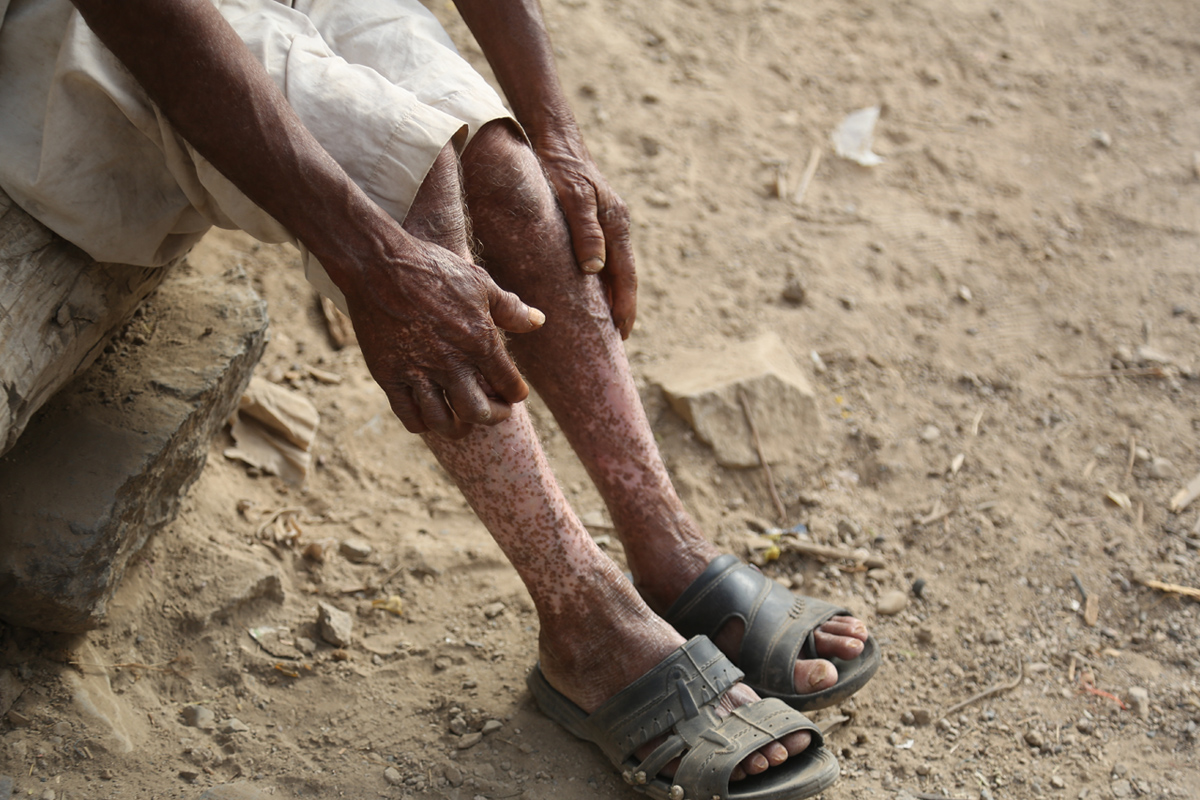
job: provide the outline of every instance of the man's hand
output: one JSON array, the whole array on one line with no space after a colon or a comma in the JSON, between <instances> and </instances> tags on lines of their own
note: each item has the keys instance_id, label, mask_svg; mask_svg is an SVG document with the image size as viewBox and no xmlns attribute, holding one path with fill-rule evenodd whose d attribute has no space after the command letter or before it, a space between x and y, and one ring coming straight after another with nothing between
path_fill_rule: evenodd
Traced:
<instances>
[{"instance_id":1,"label":"man's hand","mask_svg":"<svg viewBox=\"0 0 1200 800\"><path fill-rule=\"evenodd\" d=\"M521 125L526 129L556 191L570 230L574 252L582 270L591 273L599 272L608 289L613 321L623 338L628 337L636 316L636 276L630 240L628 210L601 174L582 140L558 78L554 60L538 0L455 0L456 6L481 47Z\"/></svg>"},{"instance_id":2,"label":"man's hand","mask_svg":"<svg viewBox=\"0 0 1200 800\"><path fill-rule=\"evenodd\" d=\"M466 436L473 424L494 424L510 417L512 405L525 399L529 391L506 350L499 330L522 334L537 329L546 319L540 311L530 308L515 295L500 289L483 269L436 245L417 241L420 251L414 258L410 241L403 265L389 259L376 261L346 296L359 343L370 372L386 393L394 412L409 431L419 434L431 430L452 439Z\"/></svg>"},{"instance_id":3,"label":"man's hand","mask_svg":"<svg viewBox=\"0 0 1200 800\"><path fill-rule=\"evenodd\" d=\"M628 337L635 322L637 279L630 237L630 216L627 206L610 186L591 157L573 125L569 130L546 131L535 143L535 150L558 197L568 224L577 261L584 272L599 273L608 289L613 321L623 339Z\"/></svg>"}]
</instances>

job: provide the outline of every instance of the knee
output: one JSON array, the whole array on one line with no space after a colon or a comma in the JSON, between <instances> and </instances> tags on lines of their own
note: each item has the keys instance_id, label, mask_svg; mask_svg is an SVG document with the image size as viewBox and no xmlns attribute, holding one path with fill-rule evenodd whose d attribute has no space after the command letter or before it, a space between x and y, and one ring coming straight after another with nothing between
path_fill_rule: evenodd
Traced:
<instances>
[{"instance_id":1,"label":"knee","mask_svg":"<svg viewBox=\"0 0 1200 800\"><path fill-rule=\"evenodd\" d=\"M477 233L483 233L485 228L498 224L523 228L544 223L556 209L552 191L543 174L537 158L525 142L507 121L497 121L488 124L474 137L464 153L462 162L463 180L467 204Z\"/></svg>"}]
</instances>

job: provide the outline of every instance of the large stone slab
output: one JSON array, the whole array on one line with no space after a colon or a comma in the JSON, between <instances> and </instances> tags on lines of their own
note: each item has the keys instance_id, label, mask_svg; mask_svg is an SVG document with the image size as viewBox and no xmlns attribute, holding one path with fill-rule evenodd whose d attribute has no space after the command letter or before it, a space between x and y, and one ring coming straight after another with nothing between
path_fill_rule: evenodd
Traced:
<instances>
[{"instance_id":1,"label":"large stone slab","mask_svg":"<svg viewBox=\"0 0 1200 800\"><path fill-rule=\"evenodd\" d=\"M46 630L77 632L96 627L130 557L144 545L150 535L174 517L185 492L201 471L212 439L236 405L263 350L267 326L266 306L241 274L220 280L191 276L175 268L97 363L42 407L11 451L0 459L0 617L10 623Z\"/></svg>"},{"instance_id":2,"label":"large stone slab","mask_svg":"<svg viewBox=\"0 0 1200 800\"><path fill-rule=\"evenodd\" d=\"M32 416L52 395L94 362L115 330L123 324L165 275L162 269L96 263L80 250L54 234L17 206L0 190L0 344L0 455L12 447Z\"/></svg>"},{"instance_id":3,"label":"large stone slab","mask_svg":"<svg viewBox=\"0 0 1200 800\"><path fill-rule=\"evenodd\" d=\"M770 463L798 462L811 457L820 438L821 426L815 395L807 378L776 333L770 333L754 341L735 344L721 350L678 355L649 371L649 379L662 388L673 409L693 427L699 439L712 447L717 460L723 466L741 468L757 466L760 462L741 399L743 394L749 405L766 460Z\"/></svg>"}]
</instances>

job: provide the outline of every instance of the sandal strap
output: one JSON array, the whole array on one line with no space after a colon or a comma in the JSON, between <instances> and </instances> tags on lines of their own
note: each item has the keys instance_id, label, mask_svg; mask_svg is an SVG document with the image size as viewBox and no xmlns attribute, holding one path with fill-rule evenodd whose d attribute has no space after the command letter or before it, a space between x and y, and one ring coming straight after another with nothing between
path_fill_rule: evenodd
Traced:
<instances>
[{"instance_id":1,"label":"sandal strap","mask_svg":"<svg viewBox=\"0 0 1200 800\"><path fill-rule=\"evenodd\" d=\"M774 693L788 695L794 694L794 665L799 658L816 658L815 630L834 616L851 612L820 600L795 595L735 556L727 554L714 559L706 569L676 601L663 617L684 636L712 635L732 618L741 619L745 627L739 658L740 663L746 666L746 683Z\"/></svg>"},{"instance_id":2,"label":"sandal strap","mask_svg":"<svg viewBox=\"0 0 1200 800\"><path fill-rule=\"evenodd\" d=\"M681 740L681 749L694 746L717 722L714 706L720 697L744 676L705 636L696 636L655 668L609 699L583 722L586 738L599 744L613 763L623 763L642 745L675 729ZM658 771L646 773L653 776Z\"/></svg>"},{"instance_id":3,"label":"sandal strap","mask_svg":"<svg viewBox=\"0 0 1200 800\"><path fill-rule=\"evenodd\" d=\"M737 708L684 754L673 780L676 784L686 788L685 796L690 799L729 798L730 777L734 769L751 754L769 743L791 733L802 731L810 731L814 751L823 746L823 737L815 725L802 714L777 699L765 699Z\"/></svg>"}]
</instances>

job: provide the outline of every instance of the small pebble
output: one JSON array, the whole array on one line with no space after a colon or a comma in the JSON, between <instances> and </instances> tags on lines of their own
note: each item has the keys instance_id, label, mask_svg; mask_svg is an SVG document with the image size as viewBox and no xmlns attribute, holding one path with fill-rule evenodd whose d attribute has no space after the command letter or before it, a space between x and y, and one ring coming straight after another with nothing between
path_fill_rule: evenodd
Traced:
<instances>
[{"instance_id":1,"label":"small pebble","mask_svg":"<svg viewBox=\"0 0 1200 800\"><path fill-rule=\"evenodd\" d=\"M1040 732L1034 730L1024 733L1024 740L1026 744L1033 748L1041 748L1044 744L1044 739Z\"/></svg>"},{"instance_id":2,"label":"small pebble","mask_svg":"<svg viewBox=\"0 0 1200 800\"><path fill-rule=\"evenodd\" d=\"M221 722L217 727L220 732L226 734L248 732L249 728L246 724L236 718L231 717Z\"/></svg>"},{"instance_id":3,"label":"small pebble","mask_svg":"<svg viewBox=\"0 0 1200 800\"><path fill-rule=\"evenodd\" d=\"M937 440L941 435L940 429L936 426L932 424L928 424L920 432L919 437L922 442L929 443Z\"/></svg>"},{"instance_id":4,"label":"small pebble","mask_svg":"<svg viewBox=\"0 0 1200 800\"><path fill-rule=\"evenodd\" d=\"M453 734L461 736L470 732L469 727L464 717L460 714L455 716L450 720L449 729Z\"/></svg>"},{"instance_id":5,"label":"small pebble","mask_svg":"<svg viewBox=\"0 0 1200 800\"><path fill-rule=\"evenodd\" d=\"M321 638L331 645L341 648L347 647L351 643L352 629L352 620L349 614L326 602L322 601L318 603L318 630Z\"/></svg>"},{"instance_id":6,"label":"small pebble","mask_svg":"<svg viewBox=\"0 0 1200 800\"><path fill-rule=\"evenodd\" d=\"M983 635L983 641L985 644L994 645L1004 643L1005 638L1002 632L996 629L988 629Z\"/></svg>"},{"instance_id":7,"label":"small pebble","mask_svg":"<svg viewBox=\"0 0 1200 800\"><path fill-rule=\"evenodd\" d=\"M361 563L367 560L370 556L373 550L370 544L360 539L348 539L341 542L339 546L339 551L343 557L354 563Z\"/></svg>"},{"instance_id":8,"label":"small pebble","mask_svg":"<svg viewBox=\"0 0 1200 800\"><path fill-rule=\"evenodd\" d=\"M1140 718L1144 720L1148 718L1149 714L1149 691L1142 687L1131 687L1128 691L1126 696L1127 702L1131 710Z\"/></svg>"},{"instance_id":9,"label":"small pebble","mask_svg":"<svg viewBox=\"0 0 1200 800\"><path fill-rule=\"evenodd\" d=\"M923 578L918 578L911 584L911 591L915 597L922 598L928 582Z\"/></svg>"},{"instance_id":10,"label":"small pebble","mask_svg":"<svg viewBox=\"0 0 1200 800\"><path fill-rule=\"evenodd\" d=\"M494 619L503 613L507 606L502 602L497 601L484 606L482 609L484 616L488 619Z\"/></svg>"},{"instance_id":11,"label":"small pebble","mask_svg":"<svg viewBox=\"0 0 1200 800\"><path fill-rule=\"evenodd\" d=\"M1058 775L1053 775L1055 776L1051 776L1050 781L1051 786L1056 789L1063 789L1066 785L1064 780Z\"/></svg>"},{"instance_id":12,"label":"small pebble","mask_svg":"<svg viewBox=\"0 0 1200 800\"><path fill-rule=\"evenodd\" d=\"M294 640L294 644L297 650L306 655L312 655L316 649L316 643L310 638L302 636L296 636Z\"/></svg>"},{"instance_id":13,"label":"small pebble","mask_svg":"<svg viewBox=\"0 0 1200 800\"><path fill-rule=\"evenodd\" d=\"M805 287L798 278L793 275L789 276L781 295L784 300L793 305L800 306L805 302L807 292Z\"/></svg>"},{"instance_id":14,"label":"small pebble","mask_svg":"<svg viewBox=\"0 0 1200 800\"><path fill-rule=\"evenodd\" d=\"M453 764L447 764L443 770L443 775L451 787L460 787L464 781L464 777L461 770Z\"/></svg>"},{"instance_id":15,"label":"small pebble","mask_svg":"<svg viewBox=\"0 0 1200 800\"><path fill-rule=\"evenodd\" d=\"M483 736L482 732L473 732L462 736L456 746L458 750L465 750L470 748L477 744L482 740Z\"/></svg>"},{"instance_id":16,"label":"small pebble","mask_svg":"<svg viewBox=\"0 0 1200 800\"><path fill-rule=\"evenodd\" d=\"M916 638L919 644L932 644L934 640L934 632L929 628L923 627L916 630Z\"/></svg>"},{"instance_id":17,"label":"small pebble","mask_svg":"<svg viewBox=\"0 0 1200 800\"><path fill-rule=\"evenodd\" d=\"M1155 457L1150 462L1148 469L1148 473L1151 478L1158 480L1170 480L1178 477L1178 471L1170 460L1160 457Z\"/></svg>"},{"instance_id":18,"label":"small pebble","mask_svg":"<svg viewBox=\"0 0 1200 800\"><path fill-rule=\"evenodd\" d=\"M897 614L907 606L908 602L908 594L900 590L891 590L880 596L877 602L876 609L879 614L891 616Z\"/></svg>"},{"instance_id":19,"label":"small pebble","mask_svg":"<svg viewBox=\"0 0 1200 800\"><path fill-rule=\"evenodd\" d=\"M503 724L500 720L490 719L485 722L482 728L481 732L485 735L491 734L497 732L503 728Z\"/></svg>"},{"instance_id":20,"label":"small pebble","mask_svg":"<svg viewBox=\"0 0 1200 800\"><path fill-rule=\"evenodd\" d=\"M929 725L932 720L932 712L926 708L914 708L911 713L912 716L916 725L922 726Z\"/></svg>"},{"instance_id":21,"label":"small pebble","mask_svg":"<svg viewBox=\"0 0 1200 800\"><path fill-rule=\"evenodd\" d=\"M403 779L398 770L389 766L384 771L384 779L389 785L396 786L402 785Z\"/></svg>"},{"instance_id":22,"label":"small pebble","mask_svg":"<svg viewBox=\"0 0 1200 800\"><path fill-rule=\"evenodd\" d=\"M185 706L181 713L184 723L189 726L204 730L211 730L215 728L216 724L214 715L212 711L203 706L195 705Z\"/></svg>"}]
</instances>

